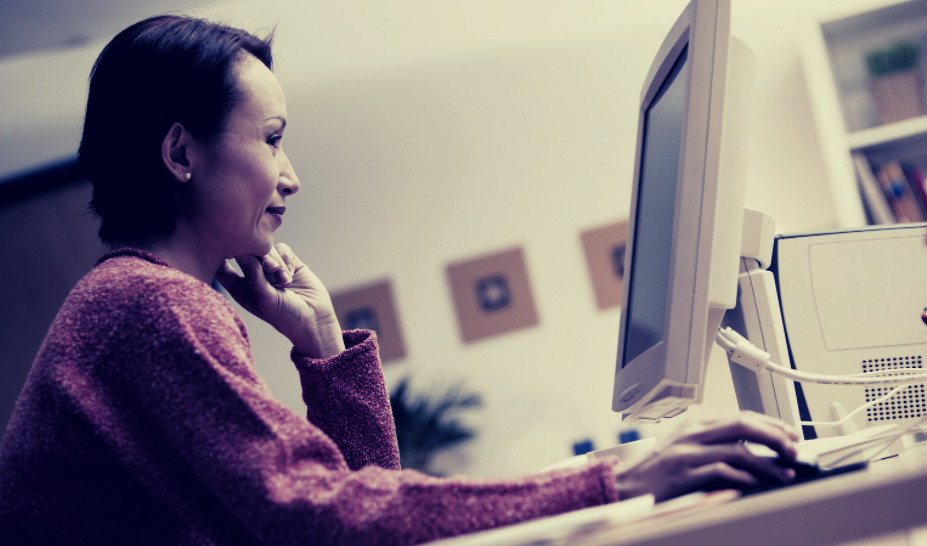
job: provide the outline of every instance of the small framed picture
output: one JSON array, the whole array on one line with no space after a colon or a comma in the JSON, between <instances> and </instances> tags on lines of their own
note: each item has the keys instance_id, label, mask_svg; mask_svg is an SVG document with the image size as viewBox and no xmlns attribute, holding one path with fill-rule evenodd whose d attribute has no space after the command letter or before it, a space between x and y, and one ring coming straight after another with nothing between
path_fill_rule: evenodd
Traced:
<instances>
[{"instance_id":1,"label":"small framed picture","mask_svg":"<svg viewBox=\"0 0 927 546\"><path fill-rule=\"evenodd\" d=\"M343 330L366 329L376 331L381 361L385 362L401 358L407 355L395 307L390 280L384 280L372 284L331 294L336 315Z\"/></svg>"},{"instance_id":2,"label":"small framed picture","mask_svg":"<svg viewBox=\"0 0 927 546\"><path fill-rule=\"evenodd\" d=\"M457 313L462 340L467 343L492 336L538 324L538 317L529 282L523 250L520 247L447 265L447 274Z\"/></svg>"},{"instance_id":3,"label":"small framed picture","mask_svg":"<svg viewBox=\"0 0 927 546\"><path fill-rule=\"evenodd\" d=\"M597 305L600 310L618 306L622 304L624 270L627 239L628 222L624 221L585 231L581 235L588 268Z\"/></svg>"}]
</instances>

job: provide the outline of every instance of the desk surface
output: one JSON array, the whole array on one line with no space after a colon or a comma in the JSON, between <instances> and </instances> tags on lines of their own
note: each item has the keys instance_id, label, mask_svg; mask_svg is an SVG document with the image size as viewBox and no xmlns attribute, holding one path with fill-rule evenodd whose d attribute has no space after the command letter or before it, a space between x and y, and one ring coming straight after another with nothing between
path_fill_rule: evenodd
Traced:
<instances>
[{"instance_id":1,"label":"desk surface","mask_svg":"<svg viewBox=\"0 0 927 546\"><path fill-rule=\"evenodd\" d=\"M754 495L716 506L711 506L680 513L670 513L573 537L567 541L551 536L552 540L530 541L528 544L600 546L708 546L748 544L752 546L809 545L837 544L885 534L927 524L927 446L908 447L902 456L871 463L868 469ZM511 546L527 546L524 542L514 541Z\"/></svg>"},{"instance_id":2,"label":"desk surface","mask_svg":"<svg viewBox=\"0 0 927 546\"><path fill-rule=\"evenodd\" d=\"M608 545L692 546L734 544L748 544L752 546L794 544L820 545L848 542L927 524L927 449L918 446L897 457L872 463L866 470L759 494L676 518L661 518L656 521L643 521L590 538L585 544Z\"/></svg>"}]
</instances>

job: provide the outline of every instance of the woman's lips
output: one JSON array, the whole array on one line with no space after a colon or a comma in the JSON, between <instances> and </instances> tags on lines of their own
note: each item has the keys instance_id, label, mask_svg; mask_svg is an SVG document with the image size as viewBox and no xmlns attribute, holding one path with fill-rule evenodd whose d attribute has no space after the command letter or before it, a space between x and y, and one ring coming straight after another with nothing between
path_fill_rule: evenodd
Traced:
<instances>
[{"instance_id":1,"label":"woman's lips","mask_svg":"<svg viewBox=\"0 0 927 546\"><path fill-rule=\"evenodd\" d=\"M269 214L282 224L283 215L285 211L285 207L268 207L266 210Z\"/></svg>"}]
</instances>

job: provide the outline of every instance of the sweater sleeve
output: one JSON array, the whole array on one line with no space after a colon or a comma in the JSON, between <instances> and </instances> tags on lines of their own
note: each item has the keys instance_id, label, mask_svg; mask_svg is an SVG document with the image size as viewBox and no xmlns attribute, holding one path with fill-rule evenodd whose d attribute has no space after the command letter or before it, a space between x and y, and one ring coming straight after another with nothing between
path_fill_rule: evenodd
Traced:
<instances>
[{"instance_id":1,"label":"sweater sleeve","mask_svg":"<svg viewBox=\"0 0 927 546\"><path fill-rule=\"evenodd\" d=\"M415 544L618 500L610 464L506 480L439 479L412 471L397 471L393 426L387 421L382 378L369 359L371 338L352 345L343 357L313 363L297 359L304 383L311 383L306 396L313 400L312 423L276 401L254 370L244 326L204 284L197 298L189 283L168 283L155 289L143 282L126 302L97 297L92 304L99 309L122 305L117 321L99 321L94 332L77 332L92 339L96 357L66 369L60 381L75 409L138 481L169 507L207 535L228 536L230 521L263 544L374 545ZM337 420L338 411L361 413ZM320 373L334 379L319 381ZM369 397L360 391L372 387Z\"/></svg>"},{"instance_id":2,"label":"sweater sleeve","mask_svg":"<svg viewBox=\"0 0 927 546\"><path fill-rule=\"evenodd\" d=\"M346 351L330 359L313 359L294 351L291 356L299 372L308 419L337 444L351 469L356 470L371 464L390 469L399 470L399 455L394 422L380 364L375 333L366 330L344 332Z\"/></svg>"}]
</instances>

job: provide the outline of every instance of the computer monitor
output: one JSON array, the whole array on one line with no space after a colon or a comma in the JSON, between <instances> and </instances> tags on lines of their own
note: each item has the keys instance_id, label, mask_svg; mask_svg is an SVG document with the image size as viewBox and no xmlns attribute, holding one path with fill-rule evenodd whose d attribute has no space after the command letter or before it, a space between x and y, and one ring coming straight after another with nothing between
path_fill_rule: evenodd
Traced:
<instances>
[{"instance_id":1,"label":"computer monitor","mask_svg":"<svg viewBox=\"0 0 927 546\"><path fill-rule=\"evenodd\" d=\"M743 217L749 108L753 79L753 53L730 33L730 0L692 0L668 33L651 66L642 91L627 248L621 324L612 409L623 414L627 422L646 422L674 416L701 400L706 364L724 312L736 304Z\"/></svg>"}]
</instances>

